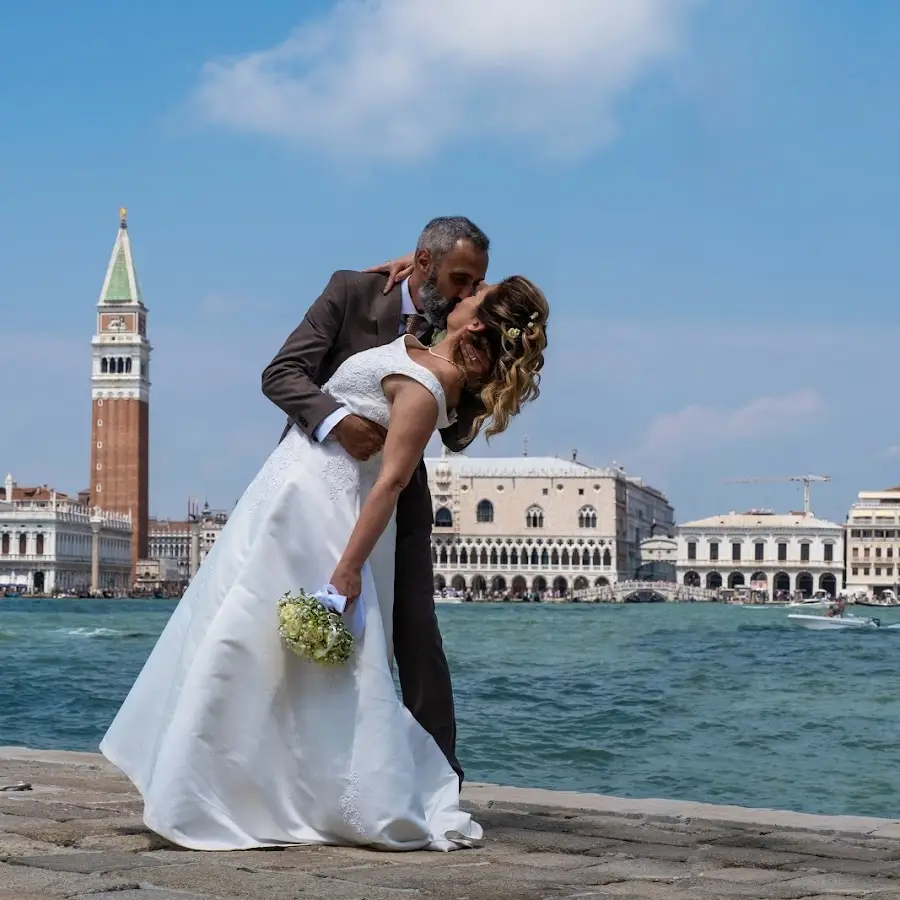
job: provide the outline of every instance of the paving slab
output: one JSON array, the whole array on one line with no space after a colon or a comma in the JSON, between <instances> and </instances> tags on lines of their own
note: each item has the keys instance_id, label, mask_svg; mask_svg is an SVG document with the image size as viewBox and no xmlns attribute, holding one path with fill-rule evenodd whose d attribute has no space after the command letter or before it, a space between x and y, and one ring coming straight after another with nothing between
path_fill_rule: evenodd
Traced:
<instances>
[{"instance_id":1,"label":"paving slab","mask_svg":"<svg viewBox=\"0 0 900 900\"><path fill-rule=\"evenodd\" d=\"M175 847L142 825L140 798L128 781L99 755L0 747L0 783L30 782L32 791L0 793L0 900L225 900L298 900L628 900L836 900L900 900L900 820L850 816L822 816L668 800L644 800L477 784L466 787L462 800L486 829L483 847L456 853L381 853L367 849L314 846L204 854Z\"/></svg>"},{"instance_id":2,"label":"paving slab","mask_svg":"<svg viewBox=\"0 0 900 900\"><path fill-rule=\"evenodd\" d=\"M148 886L145 888L118 890L112 896L109 892L84 894L77 895L73 900L209 900L200 895L179 891L175 891ZM0 894L0 900L4 900L1 892Z\"/></svg>"}]
</instances>

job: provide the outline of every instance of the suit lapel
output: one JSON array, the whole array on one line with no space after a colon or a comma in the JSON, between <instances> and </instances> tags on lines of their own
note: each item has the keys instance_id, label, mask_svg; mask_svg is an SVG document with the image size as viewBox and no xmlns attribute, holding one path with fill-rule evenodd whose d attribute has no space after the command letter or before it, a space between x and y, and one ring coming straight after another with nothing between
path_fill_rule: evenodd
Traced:
<instances>
[{"instance_id":1,"label":"suit lapel","mask_svg":"<svg viewBox=\"0 0 900 900\"><path fill-rule=\"evenodd\" d=\"M401 287L398 282L386 296L379 292L376 299L376 322L378 342L380 346L394 341L398 337L401 312Z\"/></svg>"}]
</instances>

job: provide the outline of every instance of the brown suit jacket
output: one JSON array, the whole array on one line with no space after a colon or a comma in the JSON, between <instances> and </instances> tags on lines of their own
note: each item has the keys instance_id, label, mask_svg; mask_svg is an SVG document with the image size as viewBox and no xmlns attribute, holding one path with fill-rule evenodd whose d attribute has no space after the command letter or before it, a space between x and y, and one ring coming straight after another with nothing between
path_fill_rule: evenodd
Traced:
<instances>
[{"instance_id":1,"label":"brown suit jacket","mask_svg":"<svg viewBox=\"0 0 900 900\"><path fill-rule=\"evenodd\" d=\"M265 370L262 377L262 388L264 395L285 412L289 419L281 439L294 423L311 438L320 423L341 405L319 389L347 358L362 351L397 340L401 313L401 294L399 284L384 296L385 276L348 271L338 271L333 274L326 288ZM431 534L433 514L424 461L421 461L411 481L399 498L397 514L398 540L415 533ZM471 442L468 436L472 422L480 410L480 398L467 394L457 411L457 422L441 431L442 442L452 451L459 452Z\"/></svg>"}]
</instances>

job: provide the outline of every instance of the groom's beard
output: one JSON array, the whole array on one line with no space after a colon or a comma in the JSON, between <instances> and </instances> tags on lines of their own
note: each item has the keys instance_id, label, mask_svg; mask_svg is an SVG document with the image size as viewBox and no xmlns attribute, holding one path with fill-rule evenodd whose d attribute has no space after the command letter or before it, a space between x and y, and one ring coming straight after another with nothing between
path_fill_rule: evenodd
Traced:
<instances>
[{"instance_id":1,"label":"groom's beard","mask_svg":"<svg viewBox=\"0 0 900 900\"><path fill-rule=\"evenodd\" d=\"M447 321L450 311L455 307L455 301L445 298L437 288L437 275L434 271L420 288L419 293L419 298L425 318L436 330L441 331L447 329Z\"/></svg>"}]
</instances>

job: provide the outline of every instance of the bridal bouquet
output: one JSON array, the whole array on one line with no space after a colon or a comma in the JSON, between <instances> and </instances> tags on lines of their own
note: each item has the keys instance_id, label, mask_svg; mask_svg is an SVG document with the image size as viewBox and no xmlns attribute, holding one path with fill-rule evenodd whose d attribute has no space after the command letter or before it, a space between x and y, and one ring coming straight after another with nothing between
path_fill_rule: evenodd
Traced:
<instances>
[{"instance_id":1,"label":"bridal bouquet","mask_svg":"<svg viewBox=\"0 0 900 900\"><path fill-rule=\"evenodd\" d=\"M287 593L278 601L278 633L287 647L298 656L323 665L338 667L346 663L352 654L354 637L344 624L339 614L329 609L315 596L300 591L295 597Z\"/></svg>"}]
</instances>

